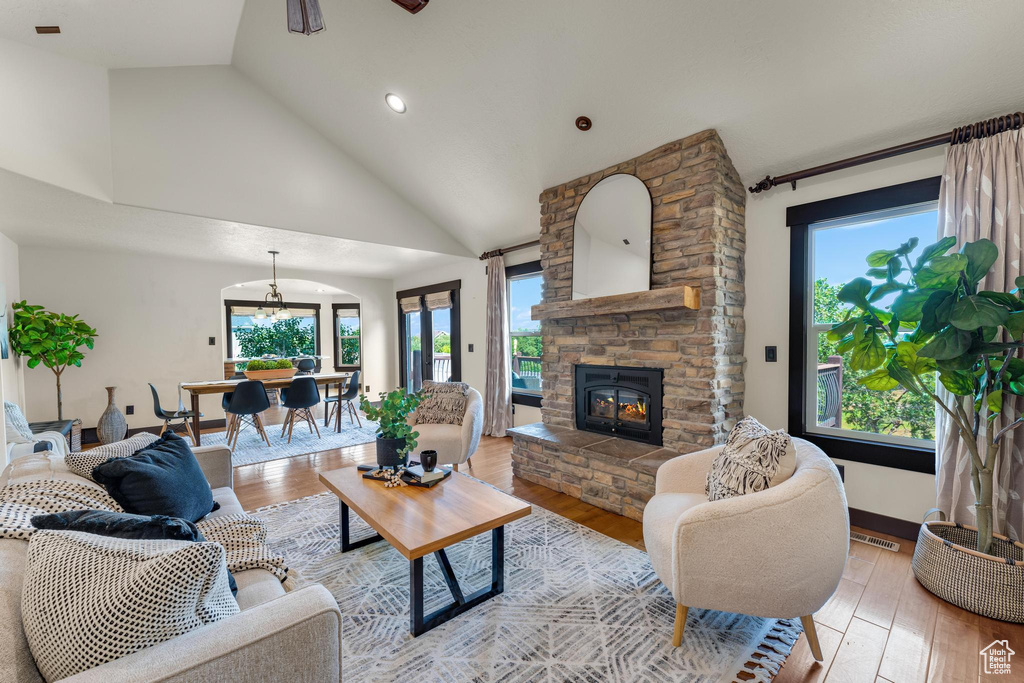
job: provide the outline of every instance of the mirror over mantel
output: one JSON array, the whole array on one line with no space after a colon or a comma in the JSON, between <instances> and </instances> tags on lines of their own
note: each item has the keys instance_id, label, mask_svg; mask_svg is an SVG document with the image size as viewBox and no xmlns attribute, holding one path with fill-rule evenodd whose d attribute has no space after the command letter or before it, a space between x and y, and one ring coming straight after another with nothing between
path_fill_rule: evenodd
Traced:
<instances>
[{"instance_id":1,"label":"mirror over mantel","mask_svg":"<svg viewBox=\"0 0 1024 683\"><path fill-rule=\"evenodd\" d=\"M573 268L572 299L576 300L647 291L651 286L652 198L647 186L634 175L621 173L607 176L591 188L582 201L575 218L573 236Z\"/></svg>"}]
</instances>

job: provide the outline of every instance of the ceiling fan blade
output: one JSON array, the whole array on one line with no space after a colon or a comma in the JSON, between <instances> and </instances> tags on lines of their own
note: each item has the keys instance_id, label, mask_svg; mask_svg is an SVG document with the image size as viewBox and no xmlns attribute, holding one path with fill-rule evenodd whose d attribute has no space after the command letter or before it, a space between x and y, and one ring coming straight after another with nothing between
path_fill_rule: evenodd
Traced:
<instances>
[{"instance_id":1,"label":"ceiling fan blade","mask_svg":"<svg viewBox=\"0 0 1024 683\"><path fill-rule=\"evenodd\" d=\"M416 14L428 4L429 0L392 0L397 4L407 10L411 13Z\"/></svg>"}]
</instances>

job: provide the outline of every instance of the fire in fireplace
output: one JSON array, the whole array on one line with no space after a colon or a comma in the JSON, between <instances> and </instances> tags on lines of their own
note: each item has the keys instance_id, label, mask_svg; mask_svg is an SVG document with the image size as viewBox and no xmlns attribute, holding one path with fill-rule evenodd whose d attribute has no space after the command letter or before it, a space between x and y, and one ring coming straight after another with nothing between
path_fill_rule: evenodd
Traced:
<instances>
[{"instance_id":1,"label":"fire in fireplace","mask_svg":"<svg viewBox=\"0 0 1024 683\"><path fill-rule=\"evenodd\" d=\"M662 445L662 421L663 369L657 369L586 365L575 365L575 409L577 429L602 433L656 445Z\"/></svg>"}]
</instances>

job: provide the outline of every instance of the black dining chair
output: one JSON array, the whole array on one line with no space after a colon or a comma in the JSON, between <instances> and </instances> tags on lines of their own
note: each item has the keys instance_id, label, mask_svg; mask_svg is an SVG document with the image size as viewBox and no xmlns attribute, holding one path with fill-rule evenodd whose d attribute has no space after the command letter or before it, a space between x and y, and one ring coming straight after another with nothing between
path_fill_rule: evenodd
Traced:
<instances>
[{"instance_id":1,"label":"black dining chair","mask_svg":"<svg viewBox=\"0 0 1024 683\"><path fill-rule=\"evenodd\" d=\"M327 426L333 413L336 421L335 428L336 432L340 432L341 405L343 402L349 414L350 424L354 418L361 428L361 421L358 412L351 402L358 396L360 387L359 383L360 371L356 370L352 374L349 379L348 385L345 391L337 396L325 398L325 427Z\"/></svg>"},{"instance_id":2,"label":"black dining chair","mask_svg":"<svg viewBox=\"0 0 1024 683\"><path fill-rule=\"evenodd\" d=\"M193 434L190 422L195 415L194 411L184 410L180 410L173 412L167 411L161 407L158 392L154 385L149 383L153 399L155 416L164 422L159 434L161 435L168 429L174 432L183 425L194 446L196 445L195 435ZM202 418L204 414L200 413L198 417Z\"/></svg>"},{"instance_id":3,"label":"black dining chair","mask_svg":"<svg viewBox=\"0 0 1024 683\"><path fill-rule=\"evenodd\" d=\"M311 358L302 358L298 360L296 365L297 369L297 374L302 375L312 375L315 369L315 360Z\"/></svg>"},{"instance_id":4,"label":"black dining chair","mask_svg":"<svg viewBox=\"0 0 1024 683\"><path fill-rule=\"evenodd\" d=\"M320 394L314 377L305 376L294 378L289 386L281 389L282 404L289 409L283 425L281 436L283 437L286 429L288 433L288 444L290 442L295 421L297 417L306 421L311 433L316 429L317 438L321 438L316 421L310 409L320 403Z\"/></svg>"},{"instance_id":5,"label":"black dining chair","mask_svg":"<svg viewBox=\"0 0 1024 683\"><path fill-rule=\"evenodd\" d=\"M246 424L253 426L269 447L270 442L259 414L269 409L270 403L263 382L246 380L237 384L226 401L225 410L229 417L229 427L227 435L228 443L232 451L237 444L239 434Z\"/></svg>"}]
</instances>

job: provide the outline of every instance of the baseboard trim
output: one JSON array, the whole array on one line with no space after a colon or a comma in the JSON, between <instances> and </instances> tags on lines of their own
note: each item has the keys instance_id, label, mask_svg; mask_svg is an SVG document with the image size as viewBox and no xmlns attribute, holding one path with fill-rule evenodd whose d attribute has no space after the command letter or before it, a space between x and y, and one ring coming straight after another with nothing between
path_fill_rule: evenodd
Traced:
<instances>
[{"instance_id":1,"label":"baseboard trim","mask_svg":"<svg viewBox=\"0 0 1024 683\"><path fill-rule=\"evenodd\" d=\"M850 521L851 525L913 541L917 540L921 524L849 507Z\"/></svg>"},{"instance_id":2,"label":"baseboard trim","mask_svg":"<svg viewBox=\"0 0 1024 683\"><path fill-rule=\"evenodd\" d=\"M89 444L100 443L96 432L96 428L83 428L81 434L82 444ZM218 419L214 420L200 420L200 428L204 430L209 429L222 429L226 428L226 419ZM162 425L137 428L132 428L128 430L127 436L131 436L143 432L147 432L159 435ZM184 429L175 430L180 434L184 433Z\"/></svg>"}]
</instances>

